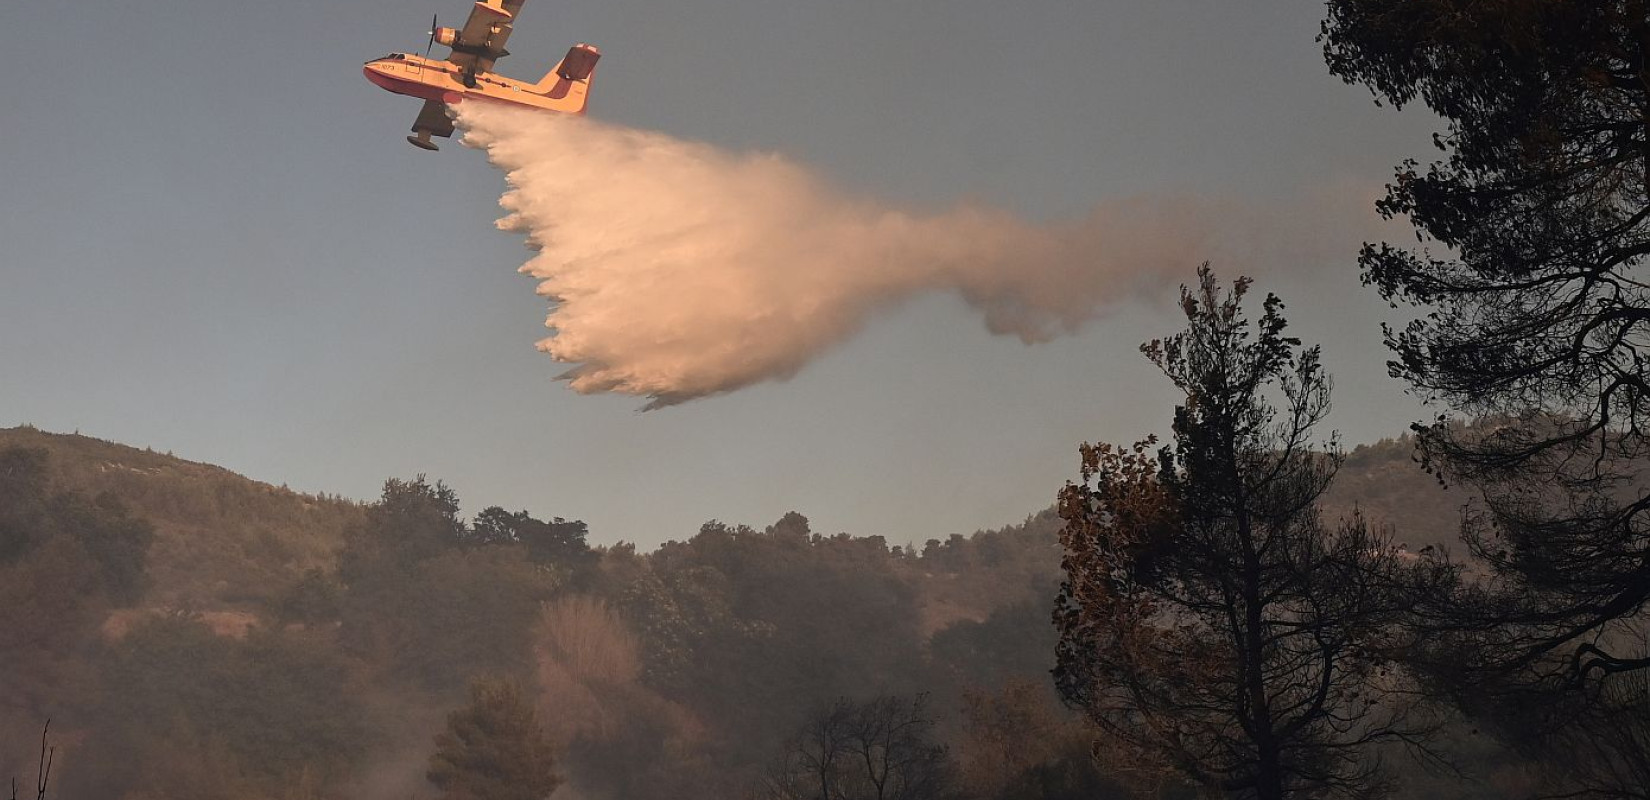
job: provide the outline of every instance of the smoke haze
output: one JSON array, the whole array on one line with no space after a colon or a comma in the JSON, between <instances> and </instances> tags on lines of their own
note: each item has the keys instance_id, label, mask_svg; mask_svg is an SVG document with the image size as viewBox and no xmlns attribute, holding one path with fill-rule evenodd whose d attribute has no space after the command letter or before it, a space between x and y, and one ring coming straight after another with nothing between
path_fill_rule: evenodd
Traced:
<instances>
[{"instance_id":1,"label":"smoke haze","mask_svg":"<svg viewBox=\"0 0 1650 800\"><path fill-rule=\"evenodd\" d=\"M1203 209L1186 201L1126 200L1103 203L1082 219L1051 225L1032 224L1000 210L969 205L936 215L914 214L841 191L808 170L777 155L727 152L707 145L573 117L523 111L490 104L466 103L457 109L466 144L484 149L490 161L508 174L500 229L523 233L536 254L519 270L540 280L537 292L553 301L547 324L554 332L538 346L558 361L576 365L563 376L578 393L612 392L649 397L648 409L793 376L813 358L859 331L870 317L920 293L955 291L980 312L991 332L1035 342L1074 331L1129 298L1154 294L1184 278L1205 257Z\"/></svg>"}]
</instances>

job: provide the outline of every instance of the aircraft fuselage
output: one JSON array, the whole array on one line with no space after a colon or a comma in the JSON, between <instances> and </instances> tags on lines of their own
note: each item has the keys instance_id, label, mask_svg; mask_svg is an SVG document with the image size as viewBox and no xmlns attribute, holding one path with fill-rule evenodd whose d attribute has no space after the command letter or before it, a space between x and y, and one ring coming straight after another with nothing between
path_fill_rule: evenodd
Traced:
<instances>
[{"instance_id":1,"label":"aircraft fuselage","mask_svg":"<svg viewBox=\"0 0 1650 800\"><path fill-rule=\"evenodd\" d=\"M538 85L505 77L491 71L473 76L473 86L466 85L464 74L459 66L448 61L431 59L414 54L397 53L367 62L362 70L369 81L391 92L453 105L466 99L482 98L545 110L582 114L586 106L588 81L559 79L553 73Z\"/></svg>"}]
</instances>

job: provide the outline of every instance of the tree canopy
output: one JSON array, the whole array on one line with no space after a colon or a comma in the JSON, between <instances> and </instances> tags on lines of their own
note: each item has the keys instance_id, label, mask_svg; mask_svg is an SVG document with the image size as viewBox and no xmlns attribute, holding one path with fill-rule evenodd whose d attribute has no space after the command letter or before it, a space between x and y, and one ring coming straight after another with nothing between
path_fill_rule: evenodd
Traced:
<instances>
[{"instance_id":1,"label":"tree canopy","mask_svg":"<svg viewBox=\"0 0 1650 800\"><path fill-rule=\"evenodd\" d=\"M1444 601L1440 613L1475 633L1481 670L1462 672L1463 683L1478 683L1495 673L1533 682L1556 672L1580 682L1587 674L1650 667L1643 653L1576 649L1577 642L1611 633L1650 602L1650 495L1636 491L1650 447L1650 287L1640 273L1650 253L1650 6L1646 0L1471 2L1466 0L1330 0L1322 38L1330 71L1399 106L1418 99L1448 122L1448 132L1435 137L1444 159L1425 168L1406 161L1378 208L1414 223L1422 248L1367 244L1360 257L1365 279L1389 299L1427 312L1387 339L1396 356L1390 369L1425 397L1494 421L1486 430L1439 422L1419 428L1426 458L1447 476L1483 487L1489 513L1469 521L1467 543L1498 580Z\"/></svg>"}]
</instances>

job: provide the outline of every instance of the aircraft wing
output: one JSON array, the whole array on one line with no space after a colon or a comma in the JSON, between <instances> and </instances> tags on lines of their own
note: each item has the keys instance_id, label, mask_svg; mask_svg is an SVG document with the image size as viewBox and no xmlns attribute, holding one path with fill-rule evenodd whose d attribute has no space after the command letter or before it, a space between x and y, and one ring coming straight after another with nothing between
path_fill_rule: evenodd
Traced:
<instances>
[{"instance_id":1,"label":"aircraft wing","mask_svg":"<svg viewBox=\"0 0 1650 800\"><path fill-rule=\"evenodd\" d=\"M457 31L449 45L453 49L447 60L458 65L467 78L472 80L475 75L491 71L496 60L508 54L505 45L511 32L514 18L525 0L478 0L473 6L469 17L463 27Z\"/></svg>"}]
</instances>

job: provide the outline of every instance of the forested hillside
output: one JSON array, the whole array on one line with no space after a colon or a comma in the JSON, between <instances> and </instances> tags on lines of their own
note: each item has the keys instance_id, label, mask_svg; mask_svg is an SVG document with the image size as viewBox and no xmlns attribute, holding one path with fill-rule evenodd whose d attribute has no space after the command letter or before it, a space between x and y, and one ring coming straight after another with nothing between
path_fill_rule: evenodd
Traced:
<instances>
[{"instance_id":1,"label":"forested hillside","mask_svg":"<svg viewBox=\"0 0 1650 800\"><path fill-rule=\"evenodd\" d=\"M109 493L155 527L155 540L149 552L148 571L155 581L152 602L166 606L235 609L264 603L306 570L329 567L342 541L343 530L361 519L361 505L341 498L306 495L248 479L219 467L78 435L48 433L27 426L0 430L0 448L38 448L47 452L51 481L60 490L69 490L91 497Z\"/></svg>"},{"instance_id":2,"label":"forested hillside","mask_svg":"<svg viewBox=\"0 0 1650 800\"><path fill-rule=\"evenodd\" d=\"M1394 537L1414 552L1429 546L1446 547L1459 552L1457 540L1462 510L1471 500L1470 492L1460 487L1448 487L1422 469L1416 460L1415 440L1411 435L1355 446L1348 453L1324 499L1323 508L1326 516L1336 520L1360 511L1373 525L1390 529Z\"/></svg>"},{"instance_id":3,"label":"forested hillside","mask_svg":"<svg viewBox=\"0 0 1650 800\"><path fill-rule=\"evenodd\" d=\"M874 538L816 532L799 512L758 528L713 521L649 554L628 545L591 547L585 523L497 509L464 510L454 489L421 478L391 481L371 504L299 494L207 465L91 439L23 428L0 431L0 634L8 659L0 664L1 766L25 774L46 717L59 753L53 781L64 797L155 798L433 797L441 781L466 781L466 730L487 728L490 714L537 720L565 796L589 798L737 798L775 792L822 734L907 722L911 751L944 784L981 798L1188 797L1161 772L1089 756L1090 735L1056 702L1048 679L1056 635L1049 618L1060 577L1059 517L1046 510L1018 525L905 547ZM1359 449L1347 460L1341 497L1426 542L1443 539L1448 505L1399 440Z\"/></svg>"}]
</instances>

